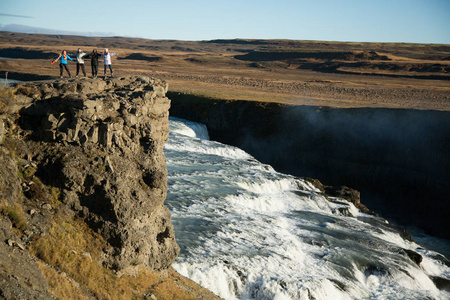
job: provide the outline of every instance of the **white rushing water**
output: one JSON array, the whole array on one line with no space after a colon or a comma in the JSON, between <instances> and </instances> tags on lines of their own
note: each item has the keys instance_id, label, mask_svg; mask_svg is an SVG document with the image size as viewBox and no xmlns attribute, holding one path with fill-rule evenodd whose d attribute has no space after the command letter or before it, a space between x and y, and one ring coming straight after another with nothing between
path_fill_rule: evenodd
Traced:
<instances>
[{"instance_id":1,"label":"white rushing water","mask_svg":"<svg viewBox=\"0 0 450 300\"><path fill-rule=\"evenodd\" d=\"M165 204L171 209L176 237L182 251L173 265L178 272L227 299L450 299L450 293L438 289L433 282L432 277L450 278L450 270L441 254L422 248L414 242L403 239L398 232L383 219L362 213L348 201L335 198L327 199L312 185L304 180L276 172L272 167L261 163L240 149L209 140L205 125L174 118L170 118L170 136L165 148L168 171L168 196ZM423 261L419 266L408 257L405 250L411 250L422 255Z\"/></svg>"}]
</instances>

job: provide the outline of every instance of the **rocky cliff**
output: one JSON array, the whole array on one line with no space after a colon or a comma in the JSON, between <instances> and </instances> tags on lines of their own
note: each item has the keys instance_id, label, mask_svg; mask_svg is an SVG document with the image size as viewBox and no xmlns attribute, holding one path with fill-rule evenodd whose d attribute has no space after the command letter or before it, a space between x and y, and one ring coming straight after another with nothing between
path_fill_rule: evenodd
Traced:
<instances>
[{"instance_id":1,"label":"rocky cliff","mask_svg":"<svg viewBox=\"0 0 450 300\"><path fill-rule=\"evenodd\" d=\"M52 227L51 222L57 218L81 219L107 242L98 258L105 267L115 270L117 274L135 274L140 267L151 270L168 269L179 253L172 225L170 213L164 202L167 192L166 176L167 172L163 148L168 136L168 112L171 101L166 97L167 83L146 77L121 77L108 80L93 79L63 80L20 84L7 90L2 90L0 101L0 165L0 188L2 232L1 250L5 253L1 257L2 274L9 279L2 283L2 293L6 295L32 297L36 294L49 299L43 278L28 279L7 269L6 258L11 259L9 248L14 247L22 257L12 259L20 265L28 265L36 273L40 273L29 262L33 260L26 250L34 247L33 243L49 233ZM14 268L14 262L9 262L10 267Z\"/></svg>"}]
</instances>

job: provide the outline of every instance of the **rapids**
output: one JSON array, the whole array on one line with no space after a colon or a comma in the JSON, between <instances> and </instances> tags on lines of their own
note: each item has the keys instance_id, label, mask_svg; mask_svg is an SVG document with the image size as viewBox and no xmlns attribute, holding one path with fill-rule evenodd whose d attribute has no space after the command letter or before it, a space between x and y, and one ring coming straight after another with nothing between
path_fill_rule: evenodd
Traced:
<instances>
[{"instance_id":1,"label":"rapids","mask_svg":"<svg viewBox=\"0 0 450 300\"><path fill-rule=\"evenodd\" d=\"M325 196L308 181L277 172L270 166L261 163L240 149L209 140L206 125L170 117L170 136L165 148L168 172L168 193L166 204L170 209L177 239L181 252L173 267L180 273L226 299L450 299L450 293L437 288L433 279L450 280L450 270L447 259L440 253L426 249L414 242L404 239L398 229L382 218L362 213L352 204L342 199ZM418 266L407 254L416 252L422 256L423 260Z\"/></svg>"}]
</instances>

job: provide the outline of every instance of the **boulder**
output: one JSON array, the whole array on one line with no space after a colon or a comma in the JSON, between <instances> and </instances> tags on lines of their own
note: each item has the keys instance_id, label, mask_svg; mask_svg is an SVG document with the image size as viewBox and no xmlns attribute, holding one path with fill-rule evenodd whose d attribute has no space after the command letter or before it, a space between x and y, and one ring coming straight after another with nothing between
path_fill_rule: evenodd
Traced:
<instances>
[{"instance_id":1,"label":"boulder","mask_svg":"<svg viewBox=\"0 0 450 300\"><path fill-rule=\"evenodd\" d=\"M404 254L405 255L410 258L413 262L419 266L423 259L423 257L418 253L412 250L406 249L401 249L400 253Z\"/></svg>"}]
</instances>

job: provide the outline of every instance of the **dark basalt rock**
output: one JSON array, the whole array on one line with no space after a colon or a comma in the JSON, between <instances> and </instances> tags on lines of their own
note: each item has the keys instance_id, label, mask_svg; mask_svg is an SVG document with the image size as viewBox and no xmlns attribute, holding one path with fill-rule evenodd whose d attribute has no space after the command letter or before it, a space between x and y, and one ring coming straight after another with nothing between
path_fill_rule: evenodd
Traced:
<instances>
[{"instance_id":1,"label":"dark basalt rock","mask_svg":"<svg viewBox=\"0 0 450 300\"><path fill-rule=\"evenodd\" d=\"M447 278L437 277L431 277L434 283L438 289L448 291L446 292L450 292L450 280L446 279Z\"/></svg>"},{"instance_id":2,"label":"dark basalt rock","mask_svg":"<svg viewBox=\"0 0 450 300\"><path fill-rule=\"evenodd\" d=\"M406 249L402 249L401 252L402 253L406 254L411 260L419 266L423 259L423 257L419 254L416 252L412 250Z\"/></svg>"},{"instance_id":3,"label":"dark basalt rock","mask_svg":"<svg viewBox=\"0 0 450 300\"><path fill-rule=\"evenodd\" d=\"M365 205L360 202L360 192L354 189L350 188L346 186L325 186L324 188L324 192L330 196L343 198L352 203L360 210L363 212L373 214L373 212L368 209Z\"/></svg>"}]
</instances>

